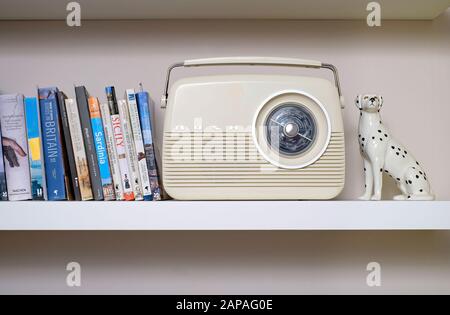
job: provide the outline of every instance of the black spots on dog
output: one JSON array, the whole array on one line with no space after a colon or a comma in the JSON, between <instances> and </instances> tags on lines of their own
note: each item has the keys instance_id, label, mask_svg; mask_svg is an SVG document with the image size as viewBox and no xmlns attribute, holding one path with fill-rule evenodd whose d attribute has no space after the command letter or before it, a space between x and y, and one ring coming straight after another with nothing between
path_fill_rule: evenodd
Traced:
<instances>
[{"instance_id":1,"label":"black spots on dog","mask_svg":"<svg viewBox=\"0 0 450 315\"><path fill-rule=\"evenodd\" d=\"M411 199L411 196L410 195L406 198Z\"/></svg>"},{"instance_id":2,"label":"black spots on dog","mask_svg":"<svg viewBox=\"0 0 450 315\"><path fill-rule=\"evenodd\" d=\"M360 117L362 117L362 112L360 112Z\"/></svg>"},{"instance_id":3,"label":"black spots on dog","mask_svg":"<svg viewBox=\"0 0 450 315\"><path fill-rule=\"evenodd\" d=\"M365 188L367 188L367 184L365 184Z\"/></svg>"},{"instance_id":4,"label":"black spots on dog","mask_svg":"<svg viewBox=\"0 0 450 315\"><path fill-rule=\"evenodd\" d=\"M411 186L412 182L411 180L410 180L408 180L408 184L410 184Z\"/></svg>"},{"instance_id":5,"label":"black spots on dog","mask_svg":"<svg viewBox=\"0 0 450 315\"><path fill-rule=\"evenodd\" d=\"M361 138L361 134L359 134L358 137Z\"/></svg>"},{"instance_id":6,"label":"black spots on dog","mask_svg":"<svg viewBox=\"0 0 450 315\"><path fill-rule=\"evenodd\" d=\"M375 140L375 137L373 135L372 140Z\"/></svg>"},{"instance_id":7,"label":"black spots on dog","mask_svg":"<svg viewBox=\"0 0 450 315\"><path fill-rule=\"evenodd\" d=\"M389 173L389 171L387 170L384 171L387 173Z\"/></svg>"},{"instance_id":8,"label":"black spots on dog","mask_svg":"<svg viewBox=\"0 0 450 315\"><path fill-rule=\"evenodd\" d=\"M400 178L396 178L397 181L400 181Z\"/></svg>"},{"instance_id":9,"label":"black spots on dog","mask_svg":"<svg viewBox=\"0 0 450 315\"><path fill-rule=\"evenodd\" d=\"M399 156L401 154L398 152L396 152L396 155Z\"/></svg>"},{"instance_id":10,"label":"black spots on dog","mask_svg":"<svg viewBox=\"0 0 450 315\"><path fill-rule=\"evenodd\" d=\"M404 153L406 156L408 154L406 150L405 149Z\"/></svg>"},{"instance_id":11,"label":"black spots on dog","mask_svg":"<svg viewBox=\"0 0 450 315\"><path fill-rule=\"evenodd\" d=\"M416 175L416 179L419 179L419 175Z\"/></svg>"},{"instance_id":12,"label":"black spots on dog","mask_svg":"<svg viewBox=\"0 0 450 315\"><path fill-rule=\"evenodd\" d=\"M406 158L406 156L404 155L401 156L404 158Z\"/></svg>"},{"instance_id":13,"label":"black spots on dog","mask_svg":"<svg viewBox=\"0 0 450 315\"><path fill-rule=\"evenodd\" d=\"M418 172L420 173L418 174L423 175L423 172L421 171Z\"/></svg>"},{"instance_id":14,"label":"black spots on dog","mask_svg":"<svg viewBox=\"0 0 450 315\"><path fill-rule=\"evenodd\" d=\"M365 167L364 170L365 173L367 171Z\"/></svg>"},{"instance_id":15,"label":"black spots on dog","mask_svg":"<svg viewBox=\"0 0 450 315\"><path fill-rule=\"evenodd\" d=\"M381 140L379 141L383 141L383 139L382 138L378 138Z\"/></svg>"},{"instance_id":16,"label":"black spots on dog","mask_svg":"<svg viewBox=\"0 0 450 315\"><path fill-rule=\"evenodd\" d=\"M401 148L398 148L398 151L401 151Z\"/></svg>"},{"instance_id":17,"label":"black spots on dog","mask_svg":"<svg viewBox=\"0 0 450 315\"><path fill-rule=\"evenodd\" d=\"M379 121L380 125L382 124L382 121Z\"/></svg>"},{"instance_id":18,"label":"black spots on dog","mask_svg":"<svg viewBox=\"0 0 450 315\"><path fill-rule=\"evenodd\" d=\"M383 172L383 170L384 169L380 168L380 172Z\"/></svg>"},{"instance_id":19,"label":"black spots on dog","mask_svg":"<svg viewBox=\"0 0 450 315\"><path fill-rule=\"evenodd\" d=\"M388 138L388 135L386 134L383 135L387 138Z\"/></svg>"},{"instance_id":20,"label":"black spots on dog","mask_svg":"<svg viewBox=\"0 0 450 315\"><path fill-rule=\"evenodd\" d=\"M423 189L420 189L419 192L423 192Z\"/></svg>"},{"instance_id":21,"label":"black spots on dog","mask_svg":"<svg viewBox=\"0 0 450 315\"><path fill-rule=\"evenodd\" d=\"M365 138L363 136L362 141L365 141Z\"/></svg>"},{"instance_id":22,"label":"black spots on dog","mask_svg":"<svg viewBox=\"0 0 450 315\"><path fill-rule=\"evenodd\" d=\"M395 150L395 146L391 146L391 149Z\"/></svg>"},{"instance_id":23,"label":"black spots on dog","mask_svg":"<svg viewBox=\"0 0 450 315\"><path fill-rule=\"evenodd\" d=\"M378 133L382 133L382 131L380 130L378 130Z\"/></svg>"},{"instance_id":24,"label":"black spots on dog","mask_svg":"<svg viewBox=\"0 0 450 315\"><path fill-rule=\"evenodd\" d=\"M420 165L419 162L416 161L416 165L420 166L418 165Z\"/></svg>"}]
</instances>

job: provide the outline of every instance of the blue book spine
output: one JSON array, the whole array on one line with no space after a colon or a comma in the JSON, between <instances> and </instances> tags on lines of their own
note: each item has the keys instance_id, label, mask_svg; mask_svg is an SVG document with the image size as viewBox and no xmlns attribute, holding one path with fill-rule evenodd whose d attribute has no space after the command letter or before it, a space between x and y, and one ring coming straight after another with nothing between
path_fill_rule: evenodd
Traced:
<instances>
[{"instance_id":1,"label":"blue book spine","mask_svg":"<svg viewBox=\"0 0 450 315\"><path fill-rule=\"evenodd\" d=\"M47 188L48 200L53 201L63 200L67 199L65 183L65 173L62 148L61 135L61 131L59 123L59 114L56 94L58 90L55 88L48 88L46 89L39 89L39 96L41 119L42 134L45 168L45 172L47 183Z\"/></svg>"},{"instance_id":2,"label":"blue book spine","mask_svg":"<svg viewBox=\"0 0 450 315\"><path fill-rule=\"evenodd\" d=\"M45 185L44 172L42 154L42 148L40 128L40 119L38 101L34 96L30 98L25 98L25 112L29 153L32 197L33 200L45 200L45 193L46 189L44 189Z\"/></svg>"},{"instance_id":3,"label":"blue book spine","mask_svg":"<svg viewBox=\"0 0 450 315\"><path fill-rule=\"evenodd\" d=\"M138 107L139 115L141 126L148 171L149 173L150 183L152 194L153 200L157 201L161 200L161 191L160 187L157 167L154 147L152 133L152 129L151 116L149 104L149 97L148 93L144 91L139 91L141 92L136 93L136 98Z\"/></svg>"},{"instance_id":4,"label":"blue book spine","mask_svg":"<svg viewBox=\"0 0 450 315\"><path fill-rule=\"evenodd\" d=\"M104 201L110 201L115 200L115 192L110 168L105 136L103 127L103 123L100 110L98 99L94 97L90 97L88 101L89 105L89 109L91 121L91 125L96 152L100 175L104 197Z\"/></svg>"}]
</instances>

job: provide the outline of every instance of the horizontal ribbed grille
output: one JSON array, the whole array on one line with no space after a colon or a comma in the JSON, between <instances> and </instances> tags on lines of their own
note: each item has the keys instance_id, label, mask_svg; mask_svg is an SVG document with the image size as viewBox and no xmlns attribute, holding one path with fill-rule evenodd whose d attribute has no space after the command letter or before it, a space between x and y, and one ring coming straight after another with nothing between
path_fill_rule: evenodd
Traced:
<instances>
[{"instance_id":1,"label":"horizontal ribbed grille","mask_svg":"<svg viewBox=\"0 0 450 315\"><path fill-rule=\"evenodd\" d=\"M339 187L343 185L345 173L345 158L344 137L343 133L333 133L329 146L323 156L313 164L303 169L295 170L280 169L267 162L258 152L253 142L251 133L218 134L172 133L165 133L164 140L164 182L167 187L291 187Z\"/></svg>"}]
</instances>

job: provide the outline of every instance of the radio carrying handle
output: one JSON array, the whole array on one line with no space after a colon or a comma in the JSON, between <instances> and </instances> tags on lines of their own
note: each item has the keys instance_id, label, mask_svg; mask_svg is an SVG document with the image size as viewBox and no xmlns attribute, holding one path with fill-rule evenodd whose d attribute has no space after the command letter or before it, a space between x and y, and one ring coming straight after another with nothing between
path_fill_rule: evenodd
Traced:
<instances>
[{"instance_id":1,"label":"radio carrying handle","mask_svg":"<svg viewBox=\"0 0 450 315\"><path fill-rule=\"evenodd\" d=\"M168 70L166 80L165 91L161 99L161 108L166 108L167 104L170 80L170 76L173 69L180 67L212 66L235 65L247 65L251 66L255 65L278 66L299 67L321 69L327 69L332 71L334 76L335 84L340 98L341 108L344 108L344 98L342 94L338 72L337 68L331 64L328 64L317 61L292 58L268 57L220 57L218 58L213 58L197 59L185 60L185 62L173 64Z\"/></svg>"}]
</instances>

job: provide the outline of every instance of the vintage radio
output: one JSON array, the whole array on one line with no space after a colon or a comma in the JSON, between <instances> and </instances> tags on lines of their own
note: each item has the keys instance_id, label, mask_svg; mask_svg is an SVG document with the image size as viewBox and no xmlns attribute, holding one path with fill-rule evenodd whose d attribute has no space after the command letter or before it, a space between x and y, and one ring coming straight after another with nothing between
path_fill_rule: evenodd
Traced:
<instances>
[{"instance_id":1,"label":"vintage radio","mask_svg":"<svg viewBox=\"0 0 450 315\"><path fill-rule=\"evenodd\" d=\"M334 66L315 61L285 58L253 57L233 57L190 60L171 66L168 72L166 89L161 101L161 107L166 108L163 141L163 180L166 191L173 199L186 200L279 200L330 199L335 197L343 190L345 175L345 161L344 130L341 110L343 103L337 70ZM179 80L169 88L171 70L179 67L227 65L261 65L302 67L333 70L335 83L318 77L262 74L258 75L234 74L230 75L190 77Z\"/></svg>"}]
</instances>

